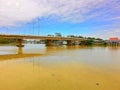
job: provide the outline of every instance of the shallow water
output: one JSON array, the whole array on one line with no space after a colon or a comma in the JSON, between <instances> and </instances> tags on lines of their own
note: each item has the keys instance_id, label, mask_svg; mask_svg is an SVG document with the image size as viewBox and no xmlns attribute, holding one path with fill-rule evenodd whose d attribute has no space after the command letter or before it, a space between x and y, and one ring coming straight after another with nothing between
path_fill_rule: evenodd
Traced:
<instances>
[{"instance_id":1,"label":"shallow water","mask_svg":"<svg viewBox=\"0 0 120 90\"><path fill-rule=\"evenodd\" d=\"M0 90L120 90L120 47L86 47L74 46L70 47L65 46L53 47L45 47L45 45L33 45L28 44L23 48L18 48L14 46L0 46Z\"/></svg>"}]
</instances>

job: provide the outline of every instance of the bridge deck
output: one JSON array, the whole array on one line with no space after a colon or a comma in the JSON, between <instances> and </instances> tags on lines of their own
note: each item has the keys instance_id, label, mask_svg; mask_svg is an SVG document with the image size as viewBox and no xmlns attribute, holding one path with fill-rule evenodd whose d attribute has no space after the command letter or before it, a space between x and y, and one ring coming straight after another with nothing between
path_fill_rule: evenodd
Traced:
<instances>
[{"instance_id":1,"label":"bridge deck","mask_svg":"<svg viewBox=\"0 0 120 90\"><path fill-rule=\"evenodd\" d=\"M25 35L0 35L0 38L9 38L22 39L34 39L47 40L75 40L84 41L84 39L83 38L79 38L67 37L58 37L44 36L39 36Z\"/></svg>"}]
</instances>

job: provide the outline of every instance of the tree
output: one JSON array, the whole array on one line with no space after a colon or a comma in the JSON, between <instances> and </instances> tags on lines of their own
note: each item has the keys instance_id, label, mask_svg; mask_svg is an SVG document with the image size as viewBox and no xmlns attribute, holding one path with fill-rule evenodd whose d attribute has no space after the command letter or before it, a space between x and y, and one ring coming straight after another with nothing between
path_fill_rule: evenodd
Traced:
<instances>
[{"instance_id":1,"label":"tree","mask_svg":"<svg viewBox=\"0 0 120 90\"><path fill-rule=\"evenodd\" d=\"M16 39L2 39L1 37L0 42L0 44L4 44L15 43L17 42Z\"/></svg>"},{"instance_id":2,"label":"tree","mask_svg":"<svg viewBox=\"0 0 120 90\"><path fill-rule=\"evenodd\" d=\"M73 35L69 35L66 37L76 37Z\"/></svg>"},{"instance_id":3,"label":"tree","mask_svg":"<svg viewBox=\"0 0 120 90\"><path fill-rule=\"evenodd\" d=\"M49 34L46 36L50 36L53 37L54 35Z\"/></svg>"},{"instance_id":4,"label":"tree","mask_svg":"<svg viewBox=\"0 0 120 90\"><path fill-rule=\"evenodd\" d=\"M61 33L55 33L55 36L60 37L62 37Z\"/></svg>"},{"instance_id":5,"label":"tree","mask_svg":"<svg viewBox=\"0 0 120 90\"><path fill-rule=\"evenodd\" d=\"M79 38L83 38L83 36L78 36Z\"/></svg>"}]
</instances>

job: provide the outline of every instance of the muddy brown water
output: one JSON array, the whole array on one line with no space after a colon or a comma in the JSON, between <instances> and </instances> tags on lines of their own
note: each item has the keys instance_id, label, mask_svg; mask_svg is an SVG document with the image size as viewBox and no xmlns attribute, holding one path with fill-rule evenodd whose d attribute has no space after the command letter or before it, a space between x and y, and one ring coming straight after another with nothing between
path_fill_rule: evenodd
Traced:
<instances>
[{"instance_id":1,"label":"muddy brown water","mask_svg":"<svg viewBox=\"0 0 120 90\"><path fill-rule=\"evenodd\" d=\"M34 45L27 44L25 47L21 49L14 46L0 46L0 90L120 90L120 47L82 47L78 46L66 47L68 46L47 47L44 45Z\"/></svg>"}]
</instances>

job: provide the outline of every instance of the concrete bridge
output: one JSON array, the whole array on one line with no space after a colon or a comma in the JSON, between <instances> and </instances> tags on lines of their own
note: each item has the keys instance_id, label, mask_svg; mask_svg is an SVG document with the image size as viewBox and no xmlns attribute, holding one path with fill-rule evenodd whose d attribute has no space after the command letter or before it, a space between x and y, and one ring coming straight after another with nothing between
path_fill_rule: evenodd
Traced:
<instances>
[{"instance_id":1,"label":"concrete bridge","mask_svg":"<svg viewBox=\"0 0 120 90\"><path fill-rule=\"evenodd\" d=\"M18 41L18 45L16 46L20 47L24 47L23 43L22 45L24 39L33 39L46 40L46 44L47 46L51 46L52 45L52 41L56 40L60 41L59 40L63 41L67 41L67 45L69 45L69 46L74 44L72 43L77 41L78 42L83 42L86 40L82 38L68 37L55 37L51 36L53 37L49 36L39 36L25 35L8 35L4 34L6 35L0 35L0 38L4 38L13 39L17 39Z\"/></svg>"}]
</instances>

